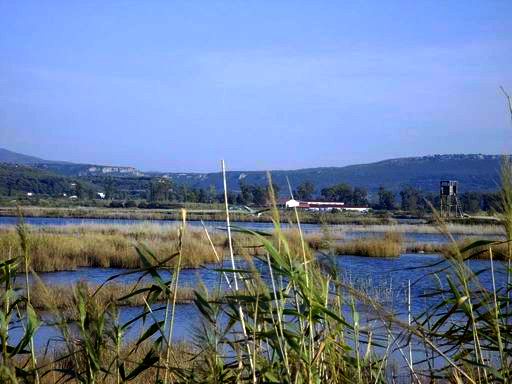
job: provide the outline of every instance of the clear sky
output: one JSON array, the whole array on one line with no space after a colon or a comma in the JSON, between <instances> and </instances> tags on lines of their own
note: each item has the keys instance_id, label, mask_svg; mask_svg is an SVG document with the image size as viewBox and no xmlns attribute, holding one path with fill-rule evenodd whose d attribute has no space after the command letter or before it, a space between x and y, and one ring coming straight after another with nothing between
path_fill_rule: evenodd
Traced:
<instances>
[{"instance_id":1,"label":"clear sky","mask_svg":"<svg viewBox=\"0 0 512 384\"><path fill-rule=\"evenodd\" d=\"M0 147L48 159L105 164L132 165L144 170L181 171L217 171L220 158L225 158L230 169L262 170L345 165L396 157L443 153L500 153L512 151L512 127L499 86L504 85L512 94L512 1L309 1L63 1L20 1L0 0Z\"/></svg>"}]
</instances>

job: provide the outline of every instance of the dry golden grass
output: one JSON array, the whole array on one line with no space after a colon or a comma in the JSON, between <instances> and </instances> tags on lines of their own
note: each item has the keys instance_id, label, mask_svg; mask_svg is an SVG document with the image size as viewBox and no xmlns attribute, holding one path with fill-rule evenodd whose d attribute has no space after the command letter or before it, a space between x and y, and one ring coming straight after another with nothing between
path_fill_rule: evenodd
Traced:
<instances>
[{"instance_id":1,"label":"dry golden grass","mask_svg":"<svg viewBox=\"0 0 512 384\"><path fill-rule=\"evenodd\" d=\"M76 346L70 345L69 347L75 354L74 358L69 356L69 351L64 350L60 351L53 351L51 354L41 355L37 358L39 368L41 384L54 384L59 382L74 383L81 383L82 381L65 375L65 372L78 371L86 371L86 366L82 351ZM119 352L119 359L124 362L126 371L129 372L138 366L153 346L152 341L147 341L137 346L130 344L124 345ZM189 343L181 342L172 344L171 356L172 355L173 369L190 369L196 362L191 358L197 354L195 348ZM156 363L129 382L134 383L153 383L157 382L158 370ZM102 373L100 384L115 384L119 383L116 373L114 363L109 374ZM102 360L106 362L114 361L116 358L115 346L111 346L103 351ZM17 365L21 366L30 365L29 357L18 359Z\"/></svg>"},{"instance_id":2,"label":"dry golden grass","mask_svg":"<svg viewBox=\"0 0 512 384\"><path fill-rule=\"evenodd\" d=\"M135 248L135 244L142 243L148 246L160 260L165 260L177 252L178 248L178 234L176 226L168 226L164 227L147 225L125 226L85 226L76 226L52 227L32 230L30 234L30 245L31 265L34 270L40 272L67 270L72 270L79 267L126 268L132 269L142 267L140 259ZM204 230L188 228L183 239L183 267L195 267L218 261ZM20 254L20 240L14 228L2 228L0 232L0 257L3 259ZM254 238L244 234L235 234L234 239L235 253L242 256L258 253L258 245ZM210 236L219 257L224 258L227 246L227 238L224 232L214 231ZM174 259L168 264L172 266Z\"/></svg>"},{"instance_id":3,"label":"dry golden grass","mask_svg":"<svg viewBox=\"0 0 512 384\"><path fill-rule=\"evenodd\" d=\"M334 234L342 234L345 232L359 232L382 233L394 232L401 233L422 233L437 234L441 233L438 225L432 224L388 224L366 225L338 225L331 227ZM501 236L505 235L503 228L500 224L496 223L484 224L477 224L445 223L446 230L453 235L457 234L462 235L473 235L477 236L486 235L492 235Z\"/></svg>"},{"instance_id":4,"label":"dry golden grass","mask_svg":"<svg viewBox=\"0 0 512 384\"><path fill-rule=\"evenodd\" d=\"M24 217L45 217L68 218L101 219L157 220L181 220L180 208L187 208L187 217L189 221L225 221L225 211L217 204L207 206L194 204L177 204L176 208L168 209L111 208L101 207L46 207L26 206L21 208ZM361 215L352 215L345 213L327 213L300 211L299 215L302 223L308 223L357 224L376 225L390 223L394 221L386 217ZM272 222L271 212L264 212L259 216L246 213L230 212L231 222ZM0 207L0 216L18 216L17 207ZM284 209L281 213L283 221L295 220L295 212Z\"/></svg>"},{"instance_id":5,"label":"dry golden grass","mask_svg":"<svg viewBox=\"0 0 512 384\"><path fill-rule=\"evenodd\" d=\"M38 272L72 270L81 267L122 268L131 269L143 267L134 245L141 243L146 245L162 260L167 259L178 251L178 231L175 225L158 225L145 223L132 225L87 225L33 228L30 233L30 245L31 267ZM338 255L349 255L382 257L399 256L402 252L417 253L437 253L450 254L450 246L439 244L409 244L405 246L400 232L388 232L381 237L359 239L337 242L341 238L337 232L327 234L319 232L305 235L306 251L307 258L312 258L314 250L332 249ZM220 231L211 231L210 236L218 256L216 256L204 231L195 227L188 227L183 238L183 267L195 268L205 264L217 262L217 257L224 259L228 253L227 233ZM20 239L13 227L0 228L0 258L4 259L21 254ZM241 256L262 255L261 243L253 236L234 232L233 241L235 254ZM298 230L286 229L283 233L293 254L302 256L302 245ZM500 259L506 253L505 246L495 248L495 258ZM486 251L477 257L486 257ZM175 260L171 260L167 265L172 266ZM273 235L272 240L276 243L277 237Z\"/></svg>"},{"instance_id":6,"label":"dry golden grass","mask_svg":"<svg viewBox=\"0 0 512 384\"><path fill-rule=\"evenodd\" d=\"M440 253L444 253L445 249L449 246L448 244L438 243L409 243L405 249L405 253L424 253L429 254Z\"/></svg>"},{"instance_id":7,"label":"dry golden grass","mask_svg":"<svg viewBox=\"0 0 512 384\"><path fill-rule=\"evenodd\" d=\"M508 247L507 243L498 243L500 244L487 245L476 247L469 250L462 255L466 258L483 259L489 259L490 257L489 248L492 248L493 255L493 259L498 260L508 260ZM453 257L457 254L458 250L463 249L475 241L475 239L465 239L454 244L450 244L446 245L442 252L445 256L449 257Z\"/></svg>"},{"instance_id":8,"label":"dry golden grass","mask_svg":"<svg viewBox=\"0 0 512 384\"><path fill-rule=\"evenodd\" d=\"M382 238L376 238L356 239L334 245L333 247L335 254L342 255L369 256L372 257L397 257L402 253L403 247L403 243L402 236L398 233L389 232L391 233L385 233Z\"/></svg>"},{"instance_id":9,"label":"dry golden grass","mask_svg":"<svg viewBox=\"0 0 512 384\"><path fill-rule=\"evenodd\" d=\"M410 253L442 254L447 257L455 257L459 251L463 249L476 240L468 238L454 243L416 243L407 245L405 252ZM496 260L508 260L508 248L506 243L496 244L477 247L463 253L464 258L486 259L490 258L489 247L491 247L493 252L493 258Z\"/></svg>"},{"instance_id":10,"label":"dry golden grass","mask_svg":"<svg viewBox=\"0 0 512 384\"><path fill-rule=\"evenodd\" d=\"M114 304L118 306L144 306L144 295L136 295L128 298L124 298L136 290L149 287L140 285L130 284L109 284L105 285L98 290L99 286L93 285L87 285L82 282L72 285L44 285L40 282L33 285L32 290L38 294L32 297L32 304L34 308L44 310L68 310L76 307L75 293L75 289L78 284L86 288L91 298L94 293L94 299L97 305L106 306L109 304ZM177 291L177 303L189 303L193 301L194 297L194 289L191 287L180 287ZM162 301L166 300L162 296Z\"/></svg>"}]
</instances>

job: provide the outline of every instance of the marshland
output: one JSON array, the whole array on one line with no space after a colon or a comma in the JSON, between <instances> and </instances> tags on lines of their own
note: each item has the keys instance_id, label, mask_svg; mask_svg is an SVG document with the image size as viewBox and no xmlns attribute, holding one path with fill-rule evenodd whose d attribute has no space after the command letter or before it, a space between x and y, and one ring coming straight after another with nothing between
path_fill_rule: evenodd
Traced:
<instances>
[{"instance_id":1,"label":"marshland","mask_svg":"<svg viewBox=\"0 0 512 384\"><path fill-rule=\"evenodd\" d=\"M512 383L512 165L510 127L512 113L510 47L512 2L284 2L0 2L0 290L0 384L242 383L337 384Z\"/></svg>"},{"instance_id":2,"label":"marshland","mask_svg":"<svg viewBox=\"0 0 512 384\"><path fill-rule=\"evenodd\" d=\"M181 222L84 223L80 224L24 222L21 211L16 224L6 223L0 229L3 317L0 321L5 377L18 377L37 382L75 381L82 382L162 381L167 382L215 381L282 382L307 381L356 382L416 382L451 380L474 382L508 380L509 269L512 208L511 163L503 163L503 220L498 224L470 226L440 222L436 225L408 224L358 226L323 224L304 228L297 213L295 222L288 215L283 224L279 209L272 209L273 225L230 222L228 209L225 223L188 222L186 209L181 211Z\"/></svg>"}]
</instances>

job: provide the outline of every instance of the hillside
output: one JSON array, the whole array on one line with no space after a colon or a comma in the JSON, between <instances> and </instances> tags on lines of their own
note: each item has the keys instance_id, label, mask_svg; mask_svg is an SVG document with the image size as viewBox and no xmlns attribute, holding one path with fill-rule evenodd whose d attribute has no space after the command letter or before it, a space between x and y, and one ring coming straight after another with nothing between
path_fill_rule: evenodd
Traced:
<instances>
[{"instance_id":1,"label":"hillside","mask_svg":"<svg viewBox=\"0 0 512 384\"><path fill-rule=\"evenodd\" d=\"M273 182L279 186L281 191L288 191L287 177L293 189L303 182L308 180L315 185L317 192L322 188L339 183L345 183L366 188L370 191L376 191L381 185L394 191L398 191L408 185L414 186L424 191L437 192L439 187L439 181L443 179L451 179L459 181L461 191L486 191L495 190L499 180L500 156L496 155L436 155L432 156L403 158L380 161L375 163L336 167L315 168L285 171L281 170L271 172ZM206 188L212 184L218 189L222 188L222 182L220 173L170 173L166 175L178 184L185 184L191 187L199 187ZM240 180L249 184L267 184L266 172L242 171L227 172L229 189L237 190Z\"/></svg>"},{"instance_id":2,"label":"hillside","mask_svg":"<svg viewBox=\"0 0 512 384\"><path fill-rule=\"evenodd\" d=\"M0 163L0 196L15 196L21 194L32 193L36 195L61 196L64 194L71 195L77 193L76 183L79 182L81 187L81 191L85 193L93 192L97 189L87 182L59 175L54 174L25 165Z\"/></svg>"},{"instance_id":3,"label":"hillside","mask_svg":"<svg viewBox=\"0 0 512 384\"><path fill-rule=\"evenodd\" d=\"M294 190L301 182L309 181L315 185L317 194L323 188L340 183L345 183L366 188L371 192L375 192L381 185L398 193L405 186L411 185L424 191L437 193L440 179L451 179L459 181L460 191L494 191L499 180L500 155L464 154L454 155L439 155L393 159L367 164L352 165L343 167L329 167L292 170L281 170L271 171L274 184L278 185L283 195L288 191L287 178ZM77 178L83 178L100 186L104 184L104 177L113 177L117 179L117 189L126 191L147 190L150 177L167 177L179 185L185 185L191 188L209 188L213 185L218 190L222 189L221 173L165 173L161 172L143 173L132 167L118 167L112 166L49 161L0 149L0 163L14 163L27 165L47 173ZM229 190L238 191L240 182L259 185L267 185L266 171L232 171L227 173ZM123 177L124 181L117 178Z\"/></svg>"},{"instance_id":4,"label":"hillside","mask_svg":"<svg viewBox=\"0 0 512 384\"><path fill-rule=\"evenodd\" d=\"M142 176L142 173L133 167L124 167L105 165L86 164L47 160L10 151L6 149L0 148L0 163L10 164L27 165L36 168L65 176L79 177L80 176L96 176L100 175L123 176Z\"/></svg>"},{"instance_id":5,"label":"hillside","mask_svg":"<svg viewBox=\"0 0 512 384\"><path fill-rule=\"evenodd\" d=\"M28 164L34 164L44 162L50 162L39 158L10 151L6 149L0 148L0 163L5 163Z\"/></svg>"}]
</instances>

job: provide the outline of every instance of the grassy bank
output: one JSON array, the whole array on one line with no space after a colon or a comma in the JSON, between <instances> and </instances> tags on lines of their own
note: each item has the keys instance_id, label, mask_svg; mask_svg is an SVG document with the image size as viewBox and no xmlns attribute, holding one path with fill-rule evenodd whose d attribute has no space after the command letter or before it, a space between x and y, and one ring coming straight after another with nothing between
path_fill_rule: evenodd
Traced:
<instances>
[{"instance_id":1,"label":"grassy bank","mask_svg":"<svg viewBox=\"0 0 512 384\"><path fill-rule=\"evenodd\" d=\"M93 297L96 305L104 307L110 304L114 304L119 307L126 306L145 306L144 297L140 295L130 296L130 294L139 289L145 289L149 290L150 285L133 284L119 284L121 283L108 284L100 288L98 285L89 285L86 281L68 285L61 284L57 285L45 285L39 282L33 285L32 290L39 293L33 297L31 304L35 309L51 311L57 310L69 312L74 312L77 302L75 292L80 289L87 291L88 296ZM190 287L180 287L176 292L176 302L180 304L189 303L193 302L194 296L194 288ZM161 296L160 299L156 298L156 302L165 302L165 297ZM74 313L73 319L77 319L78 315Z\"/></svg>"},{"instance_id":2,"label":"grassy bank","mask_svg":"<svg viewBox=\"0 0 512 384\"><path fill-rule=\"evenodd\" d=\"M386 234L381 238L358 239L334 245L334 250L335 254L340 255L371 256L369 257L398 257L403 251L403 242L401 234L390 232Z\"/></svg>"},{"instance_id":3,"label":"grassy bank","mask_svg":"<svg viewBox=\"0 0 512 384\"><path fill-rule=\"evenodd\" d=\"M178 250L178 230L176 226L163 227L156 225L113 226L91 225L71 226L39 228L32 231L29 245L33 270L40 272L70 270L80 267L121 268L135 269L143 266L134 245L141 243L153 250L162 260L167 259L176 254ZM182 267L196 267L217 261L217 257L224 259L226 250L227 240L226 233L216 231L210 234L210 240L205 232L196 228L188 228L183 237L182 262ZM21 243L15 228L1 228L0 233L0 257L5 260L12 254L18 254L21 250ZM257 244L249 235L237 234L234 238L234 247L236 254L241 256L252 255L258 252ZM177 262L175 257L164 265L173 266Z\"/></svg>"},{"instance_id":4,"label":"grassy bank","mask_svg":"<svg viewBox=\"0 0 512 384\"><path fill-rule=\"evenodd\" d=\"M141 220L180 220L180 209L164 209L112 208L92 207L56 208L42 207L22 207L22 212L25 217L83 218L98 219L118 219ZM383 216L374 216L340 213L320 213L303 211L299 213L302 223L350 224L363 224L365 225L394 223L393 219ZM187 219L190 221L225 221L225 213L217 209L192 209L188 214ZM272 222L272 216L269 212L265 212L260 215L255 215L236 212L231 212L231 220L242 222ZM18 215L17 208L13 207L0 207L0 216L14 217ZM294 213L291 211L282 211L283 221L294 220Z\"/></svg>"},{"instance_id":5,"label":"grassy bank","mask_svg":"<svg viewBox=\"0 0 512 384\"><path fill-rule=\"evenodd\" d=\"M32 260L32 268L38 272L47 272L63 270L71 270L81 267L118 268L135 269L143 266L134 245L141 243L154 251L162 261L176 254L179 234L178 225L160 225L145 223L128 225L76 225L44 227L32 227L29 246ZM304 234L307 257L312 258L312 251L329 251L337 255L348 255L382 257L398 256L402 253L439 253L447 255L452 253L453 245L412 243L403 242L403 231L385 232L377 236L351 240L344 240L343 231L326 230L322 232ZM182 256L182 267L194 268L226 258L229 251L227 234L223 231L212 231L208 233L198 227L188 227L183 235ZM262 243L257 241L253 236L243 233L233 233L233 248L235 255L244 257L258 255L263 255ZM14 227L0 228L0 258L4 260L21 252L21 243ZM284 230L283 234L296 254L302 252L301 238L297 230ZM503 257L506 246L495 246L497 260ZM374 226L368 228L373 230L396 229L401 226L385 226L381 228ZM175 256L164 265L173 267L176 262ZM482 253L475 252L475 257L486 257L487 253L484 249ZM487 233L493 233L497 230L492 226ZM459 244L462 248L468 241ZM274 234L273 242L277 241Z\"/></svg>"},{"instance_id":6,"label":"grassy bank","mask_svg":"<svg viewBox=\"0 0 512 384\"><path fill-rule=\"evenodd\" d=\"M0 350L4 350L1 377L7 383L10 376L28 377L30 382L117 383L129 381L141 383L238 382L302 382L365 383L442 381L484 383L511 376L508 370L509 352L499 347L509 337L507 299L477 284L468 285L469 281L475 282L479 277L465 267L459 252L447 258L454 272L449 291L441 290L430 312L411 319L413 326L395 316L392 308L385 307L393 302L394 294L361 282L348 283L340 278L335 266L311 259L307 253L307 244L300 244L300 232L288 232L269 238L254 235L251 242L263 245L270 272L270 282L265 282L257 270L227 271L232 285L223 295L215 296L201 289L179 290L179 267L168 282L157 273L161 265L145 251L139 255L142 265L139 270L152 276L152 293L110 283L100 288L79 284L74 287L31 287L31 299L27 289L16 289L11 286L12 277L17 275L17 268L34 261L34 239L38 236L81 236L79 226L36 233L20 232L20 259L12 258L0 265L2 303L4 316L0 321L5 329L16 326L15 312L23 316L26 324L20 347L7 348L8 338L0 339ZM185 260L186 236L195 236L184 228L175 235L162 231L132 228L113 234L112 229L96 227L89 235L169 241L175 243L179 265ZM197 309L199 325L190 344L172 341L176 304L190 300ZM62 333L59 350L35 353L32 340L40 324L38 318L49 309ZM412 339L416 345L424 345L428 365L417 363L407 352ZM121 305L137 305L140 312L121 324L117 315ZM468 297L475 306L455 309L446 316L446 309L462 297ZM402 244L400 234L391 233L378 240L383 243ZM141 328L134 340L126 337L126 327L138 323ZM372 322L363 321L357 308L365 307L372 315ZM155 303L165 309L165 316L155 317ZM456 353L447 357L442 348L449 348ZM401 349L403 354L393 354L393 348ZM400 344L393 338L399 334L402 338ZM396 377L396 366L404 367Z\"/></svg>"},{"instance_id":7,"label":"grassy bank","mask_svg":"<svg viewBox=\"0 0 512 384\"><path fill-rule=\"evenodd\" d=\"M359 232L382 233L390 232L403 234L408 233L441 234L439 226L435 224L383 224L381 225L343 225L337 226L331 229L331 233L337 237L342 236L344 232ZM444 227L445 231L453 235L467 235L480 236L484 235L505 236L505 231L502 225L496 223L472 225L467 225L460 223L446 223Z\"/></svg>"}]
</instances>

